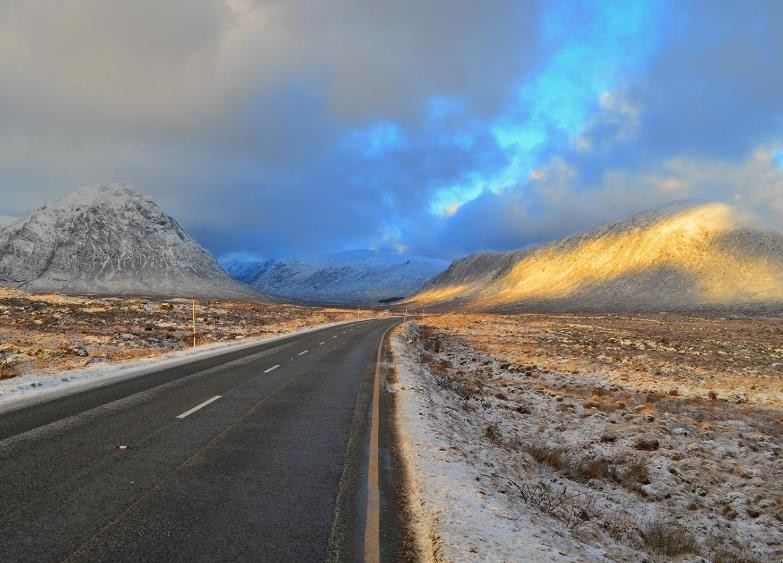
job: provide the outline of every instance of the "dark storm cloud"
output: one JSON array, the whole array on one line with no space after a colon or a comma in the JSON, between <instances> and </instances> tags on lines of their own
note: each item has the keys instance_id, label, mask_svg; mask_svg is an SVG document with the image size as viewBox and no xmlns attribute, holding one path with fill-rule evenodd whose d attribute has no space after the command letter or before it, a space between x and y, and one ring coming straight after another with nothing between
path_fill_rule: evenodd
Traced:
<instances>
[{"instance_id":1,"label":"dark storm cloud","mask_svg":"<svg viewBox=\"0 0 783 563\"><path fill-rule=\"evenodd\" d=\"M777 161L783 130L783 78L778 68L783 46L783 9L774 3L620 2L413 1L257 2L249 0L183 0L126 2L98 0L36 0L0 3L0 215L18 215L76 186L118 180L130 180L162 204L214 252L282 256L363 246L387 247L449 257L480 249L513 248L551 238L672 199L692 196L729 199L772 214L783 211L783 186Z\"/></svg>"},{"instance_id":2,"label":"dark storm cloud","mask_svg":"<svg viewBox=\"0 0 783 563\"><path fill-rule=\"evenodd\" d=\"M0 8L0 111L1 213L18 214L76 186L121 179L135 182L201 236L207 246L221 253L237 246L273 253L373 242L384 238L384 229L395 229L387 217L391 199L403 206L418 204L419 174L426 174L428 156L408 152L397 162L385 161L382 146L373 160L362 150L349 154L347 138L388 119L416 136L425 101L436 94L469 99L475 115L491 114L508 93L508 83L529 65L537 30L536 8L511 1L479 4L467 1L415 2L260 2L240 1L109 2L94 0L6 2ZM437 168L447 172L451 167L438 155ZM399 170L413 159L416 170Z\"/></svg>"},{"instance_id":3,"label":"dark storm cloud","mask_svg":"<svg viewBox=\"0 0 783 563\"><path fill-rule=\"evenodd\" d=\"M643 108L642 148L668 155L682 153L710 154L735 157L755 144L768 141L770 136L783 134L783 72L779 71L783 51L783 3L760 0L747 2L697 2L673 4L672 25L666 47L634 85L631 94Z\"/></svg>"}]
</instances>

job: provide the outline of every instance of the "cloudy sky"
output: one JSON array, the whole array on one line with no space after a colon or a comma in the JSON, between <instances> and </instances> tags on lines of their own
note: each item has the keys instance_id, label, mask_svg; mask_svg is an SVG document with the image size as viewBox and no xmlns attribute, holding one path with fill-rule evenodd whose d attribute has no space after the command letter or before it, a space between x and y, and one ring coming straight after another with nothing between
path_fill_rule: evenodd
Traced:
<instances>
[{"instance_id":1,"label":"cloudy sky","mask_svg":"<svg viewBox=\"0 0 783 563\"><path fill-rule=\"evenodd\" d=\"M750 209L783 228L783 3L772 0L670 1L332 0L324 3L305 0L2 0L0 14L0 215L18 216L78 186L124 180L138 185L220 257L235 253L279 257L352 248L387 248L449 259L475 250L515 248L553 238L669 201L688 198L728 201Z\"/></svg>"}]
</instances>

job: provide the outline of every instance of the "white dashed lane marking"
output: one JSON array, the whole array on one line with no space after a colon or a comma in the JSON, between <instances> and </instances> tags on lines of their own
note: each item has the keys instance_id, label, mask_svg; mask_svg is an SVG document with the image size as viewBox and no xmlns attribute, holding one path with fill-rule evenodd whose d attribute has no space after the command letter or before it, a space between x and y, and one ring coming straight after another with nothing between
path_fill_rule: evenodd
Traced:
<instances>
[{"instance_id":1,"label":"white dashed lane marking","mask_svg":"<svg viewBox=\"0 0 783 563\"><path fill-rule=\"evenodd\" d=\"M269 373L274 370L280 367L279 363L278 365L275 365L265 370L264 369L264 373Z\"/></svg>"},{"instance_id":2,"label":"white dashed lane marking","mask_svg":"<svg viewBox=\"0 0 783 563\"><path fill-rule=\"evenodd\" d=\"M178 419L183 419L197 411L203 408L217 400L222 397L219 395L211 398L205 401L185 412L177 416Z\"/></svg>"}]
</instances>

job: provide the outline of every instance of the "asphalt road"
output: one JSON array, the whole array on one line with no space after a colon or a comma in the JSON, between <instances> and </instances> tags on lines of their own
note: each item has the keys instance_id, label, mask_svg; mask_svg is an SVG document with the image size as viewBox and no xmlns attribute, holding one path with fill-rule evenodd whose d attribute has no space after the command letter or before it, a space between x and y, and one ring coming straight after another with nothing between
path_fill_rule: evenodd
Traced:
<instances>
[{"instance_id":1,"label":"asphalt road","mask_svg":"<svg viewBox=\"0 0 783 563\"><path fill-rule=\"evenodd\" d=\"M364 553L372 395L378 347L384 332L399 320L385 319L342 325L204 359L0 415L0 560L5 561L282 561L362 560ZM388 452L381 451L381 560L395 560L399 514L395 513L396 500L383 495L393 480ZM381 448L388 447L389 437L381 435ZM382 435L389 422L380 425Z\"/></svg>"}]
</instances>

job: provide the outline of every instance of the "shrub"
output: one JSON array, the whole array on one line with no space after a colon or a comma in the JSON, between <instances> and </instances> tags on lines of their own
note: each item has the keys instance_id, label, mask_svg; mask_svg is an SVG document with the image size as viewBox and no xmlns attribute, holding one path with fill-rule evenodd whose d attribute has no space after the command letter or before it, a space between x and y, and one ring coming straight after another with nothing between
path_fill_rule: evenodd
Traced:
<instances>
[{"instance_id":1,"label":"shrub","mask_svg":"<svg viewBox=\"0 0 783 563\"><path fill-rule=\"evenodd\" d=\"M712 551L709 556L710 563L758 563L759 560L745 550L739 551L741 550L723 546Z\"/></svg>"},{"instance_id":2,"label":"shrub","mask_svg":"<svg viewBox=\"0 0 783 563\"><path fill-rule=\"evenodd\" d=\"M543 442L534 442L523 446L523 449L533 457L533 459L540 463L545 464L555 469L559 470L563 468L563 462L564 452L562 448L549 445Z\"/></svg>"},{"instance_id":3,"label":"shrub","mask_svg":"<svg viewBox=\"0 0 783 563\"><path fill-rule=\"evenodd\" d=\"M517 492L522 501L541 510L562 523L569 529L575 529L592 517L594 498L584 493L576 492L570 492L566 486L554 486L550 483L540 482L531 484L517 482L511 479L504 478Z\"/></svg>"},{"instance_id":4,"label":"shrub","mask_svg":"<svg viewBox=\"0 0 783 563\"><path fill-rule=\"evenodd\" d=\"M494 443L498 444L502 443L503 439L499 427L497 423L491 423L486 427L485 434L488 439Z\"/></svg>"},{"instance_id":5,"label":"shrub","mask_svg":"<svg viewBox=\"0 0 783 563\"><path fill-rule=\"evenodd\" d=\"M4 364L0 364L0 379L9 379L14 377L18 374L15 366L3 363Z\"/></svg>"},{"instance_id":6,"label":"shrub","mask_svg":"<svg viewBox=\"0 0 783 563\"><path fill-rule=\"evenodd\" d=\"M689 553L698 553L699 548L698 543L692 533L686 528L677 522L657 517L641 525L640 534L645 545L651 552L671 557Z\"/></svg>"},{"instance_id":7,"label":"shrub","mask_svg":"<svg viewBox=\"0 0 783 563\"><path fill-rule=\"evenodd\" d=\"M533 459L563 473L567 477L574 481L581 482L591 479L607 479L615 482L632 491L640 492L640 485L650 483L647 460L640 456L619 456L614 458L594 457L582 457L570 453L562 447L552 446L539 441L521 446L523 450L530 454Z\"/></svg>"},{"instance_id":8,"label":"shrub","mask_svg":"<svg viewBox=\"0 0 783 563\"><path fill-rule=\"evenodd\" d=\"M757 563L759 560L745 550L738 550L724 546L716 549L710 553L708 558L711 563Z\"/></svg>"}]
</instances>

